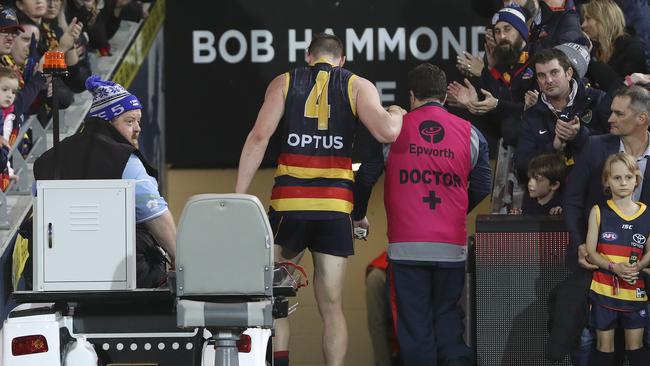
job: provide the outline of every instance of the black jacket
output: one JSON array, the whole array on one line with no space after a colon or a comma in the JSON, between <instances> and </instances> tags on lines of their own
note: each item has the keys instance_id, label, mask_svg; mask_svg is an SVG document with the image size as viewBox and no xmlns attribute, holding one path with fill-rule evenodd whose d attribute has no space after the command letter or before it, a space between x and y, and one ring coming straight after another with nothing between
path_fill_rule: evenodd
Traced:
<instances>
[{"instance_id":1,"label":"black jacket","mask_svg":"<svg viewBox=\"0 0 650 366\"><path fill-rule=\"evenodd\" d=\"M140 152L133 146L107 121L93 117L88 117L84 123L84 127L82 131L63 140L57 146L57 156L55 161L54 148L49 149L34 162L34 175L36 180L47 179L121 179L124 169L131 154L135 154L142 162L148 174L155 178L157 175L155 169L148 164Z\"/></svg>"},{"instance_id":2,"label":"black jacket","mask_svg":"<svg viewBox=\"0 0 650 366\"><path fill-rule=\"evenodd\" d=\"M564 10L553 10L543 1L539 1L541 12L541 18L539 23L534 23L530 28L529 42L528 43L531 56L545 49L550 48L563 43L576 43L587 47L590 43L587 37L582 31L579 16L573 7L565 7Z\"/></svg>"},{"instance_id":3,"label":"black jacket","mask_svg":"<svg viewBox=\"0 0 650 366\"><path fill-rule=\"evenodd\" d=\"M538 155L546 153L554 153L553 142L555 135L555 125L558 117L565 117L564 120L571 120L576 116L580 117L581 124L580 131L574 140L568 142L564 152L567 158L575 158L579 153L586 143L590 135L604 133L609 130L607 121L611 113L610 109L611 101L610 97L602 91L586 87L579 81L577 81L578 92L575 96L573 105L564 109L561 113L554 114L542 100L541 95L536 104L524 112L521 125L515 157L515 165L521 182L526 181L528 165L531 159Z\"/></svg>"},{"instance_id":4,"label":"black jacket","mask_svg":"<svg viewBox=\"0 0 650 366\"><path fill-rule=\"evenodd\" d=\"M520 62L508 68L498 66L493 68L485 67L477 84L477 94L481 95L480 88L487 90L498 100L497 107L485 115L489 125L500 127L500 136L503 137L504 144L515 146L517 142L517 138L519 126L524 108L524 101L526 92L530 90L534 90L537 86L534 69L530 66L526 50L520 57ZM507 74L509 78L504 76Z\"/></svg>"},{"instance_id":5,"label":"black jacket","mask_svg":"<svg viewBox=\"0 0 650 366\"><path fill-rule=\"evenodd\" d=\"M549 317L549 336L546 356L550 361L557 362L561 362L567 354L578 346L581 332L587 324L589 311L588 294L592 276L590 271L581 271L573 274L563 281L550 293L548 301Z\"/></svg>"},{"instance_id":6,"label":"black jacket","mask_svg":"<svg viewBox=\"0 0 650 366\"><path fill-rule=\"evenodd\" d=\"M492 112L501 119L514 114L520 115L523 111L525 95L527 91L535 89L537 85L536 81L534 68L529 63L529 59L526 57L524 62L518 63L508 68L498 67L491 68L485 67L482 72L480 79L480 86L489 92L500 101L497 106ZM506 82L504 76L506 72L510 77L509 82Z\"/></svg>"},{"instance_id":7,"label":"black jacket","mask_svg":"<svg viewBox=\"0 0 650 366\"><path fill-rule=\"evenodd\" d=\"M635 72L647 73L645 54L644 46L638 38L625 35L616 39L614 46L614 51L609 61L605 63L592 58L589 65L588 71L586 76L595 87L607 91L613 91L623 85L624 77Z\"/></svg>"}]
</instances>

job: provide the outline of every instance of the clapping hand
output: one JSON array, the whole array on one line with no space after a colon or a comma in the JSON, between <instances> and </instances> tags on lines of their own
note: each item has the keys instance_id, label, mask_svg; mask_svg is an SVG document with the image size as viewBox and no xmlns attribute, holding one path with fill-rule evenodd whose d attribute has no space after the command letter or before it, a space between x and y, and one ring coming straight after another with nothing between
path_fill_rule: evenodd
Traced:
<instances>
[{"instance_id":1,"label":"clapping hand","mask_svg":"<svg viewBox=\"0 0 650 366\"><path fill-rule=\"evenodd\" d=\"M457 62L456 66L459 71L465 76L470 77L479 77L481 74L484 67L484 63L482 59L478 57L472 55L464 51L462 55L457 55Z\"/></svg>"},{"instance_id":2,"label":"clapping hand","mask_svg":"<svg viewBox=\"0 0 650 366\"><path fill-rule=\"evenodd\" d=\"M525 97L525 103L524 110L528 109L537 103L539 96L539 91L535 90L530 90L526 92Z\"/></svg>"},{"instance_id":3,"label":"clapping hand","mask_svg":"<svg viewBox=\"0 0 650 366\"><path fill-rule=\"evenodd\" d=\"M469 102L468 110L473 114L478 115L482 115L489 112L493 110L497 107L498 103L498 99L493 96L490 92L484 89L480 89L481 93L485 96L485 99L481 101L475 100Z\"/></svg>"},{"instance_id":4,"label":"clapping hand","mask_svg":"<svg viewBox=\"0 0 650 366\"><path fill-rule=\"evenodd\" d=\"M448 95L448 102L450 106L457 107L467 109L472 101L478 101L478 96L474 87L468 79L464 79L464 85L459 83L455 81L449 84L447 89Z\"/></svg>"},{"instance_id":5,"label":"clapping hand","mask_svg":"<svg viewBox=\"0 0 650 366\"><path fill-rule=\"evenodd\" d=\"M579 131L580 127L580 123L579 119L576 115L571 121L566 122L560 119L556 119L555 133L557 137L564 141L572 141L577 135Z\"/></svg>"},{"instance_id":6,"label":"clapping hand","mask_svg":"<svg viewBox=\"0 0 650 366\"><path fill-rule=\"evenodd\" d=\"M83 28L83 23L79 22L76 17L73 18L68 27L64 33L61 37L59 41L59 46L62 52L66 52L74 47L75 42L79 37Z\"/></svg>"}]
</instances>

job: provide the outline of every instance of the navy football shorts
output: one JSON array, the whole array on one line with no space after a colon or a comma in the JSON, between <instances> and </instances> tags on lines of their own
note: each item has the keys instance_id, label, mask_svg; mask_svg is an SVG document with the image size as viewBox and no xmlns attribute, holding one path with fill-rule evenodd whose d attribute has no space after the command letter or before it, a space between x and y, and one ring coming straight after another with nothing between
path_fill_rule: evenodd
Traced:
<instances>
[{"instance_id":1,"label":"navy football shorts","mask_svg":"<svg viewBox=\"0 0 650 366\"><path fill-rule=\"evenodd\" d=\"M298 254L307 248L311 251L321 253L342 257L346 257L354 254L353 226L350 215L341 218L327 219L302 219L293 215L288 215L272 210L269 214L269 219L274 235L274 240L276 244L293 253Z\"/></svg>"},{"instance_id":2,"label":"navy football shorts","mask_svg":"<svg viewBox=\"0 0 650 366\"><path fill-rule=\"evenodd\" d=\"M641 309L636 311L624 312L610 309L597 304L592 303L590 315L590 326L598 330L608 330L616 328L620 324L623 329L634 329L645 328L648 324L648 313L645 306Z\"/></svg>"}]
</instances>

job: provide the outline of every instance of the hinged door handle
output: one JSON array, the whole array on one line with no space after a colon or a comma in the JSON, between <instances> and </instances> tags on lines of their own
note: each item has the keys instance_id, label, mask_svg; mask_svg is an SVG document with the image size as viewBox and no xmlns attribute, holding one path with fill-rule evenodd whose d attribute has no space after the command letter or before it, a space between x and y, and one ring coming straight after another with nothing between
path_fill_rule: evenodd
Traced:
<instances>
[{"instance_id":1,"label":"hinged door handle","mask_svg":"<svg viewBox=\"0 0 650 366\"><path fill-rule=\"evenodd\" d=\"M48 247L51 249L53 245L52 244L52 234L53 232L52 227L52 223L48 223Z\"/></svg>"}]
</instances>

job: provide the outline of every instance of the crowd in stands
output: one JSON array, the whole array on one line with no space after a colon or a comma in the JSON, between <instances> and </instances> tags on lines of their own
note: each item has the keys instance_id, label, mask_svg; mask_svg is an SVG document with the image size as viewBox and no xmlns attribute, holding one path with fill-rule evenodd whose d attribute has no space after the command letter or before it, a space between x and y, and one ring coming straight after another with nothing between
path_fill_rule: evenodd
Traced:
<instances>
[{"instance_id":1,"label":"crowd in stands","mask_svg":"<svg viewBox=\"0 0 650 366\"><path fill-rule=\"evenodd\" d=\"M571 238L567 261L573 275L557 289L559 302L550 306L572 317L557 317L553 328L548 357L558 362L569 352L574 365L613 365L615 358L622 360L624 355L608 347L610 323L593 310L594 297L600 293L609 296L643 279L642 267L616 261L606 254L609 262L596 255L596 240L601 254L599 225L610 225L613 231L604 234L621 236L627 233L614 234L618 220L629 220L612 202L621 197L629 197L636 218L644 212L650 193L646 168L650 153L648 128L650 108L650 14L646 0L517 0L513 1L475 0L471 5L477 13L492 20L486 31L484 55L464 53L457 58L457 68L465 78L451 82L448 87L448 106L456 108L479 127L489 140L492 155L500 148L513 152L512 156L512 172L524 194L521 205L511 199L500 213L542 215L563 215ZM624 193L612 192L608 157L616 153L625 154L621 161L631 160L626 171L637 171L636 184L624 187ZM641 338L637 330L636 345L628 349L626 356L633 365L646 365L650 336L647 315L648 307L644 304L639 315L646 318L633 326L626 319L621 322L623 328L638 328L645 328L645 351L630 352L640 347ZM613 224L602 223L605 218L589 219L593 205L617 212L608 218ZM616 280L602 284L603 273ZM622 269L628 266L636 268L627 272ZM593 273L601 273L601 283L596 277Z\"/></svg>"},{"instance_id":2,"label":"crowd in stands","mask_svg":"<svg viewBox=\"0 0 650 366\"><path fill-rule=\"evenodd\" d=\"M574 1L570 0L530 0L494 1L471 1L477 14L493 18L485 33L485 55L465 53L457 57L457 68L466 79L451 82L448 89L448 105L462 110L482 131L489 140L492 157L500 146L514 150L514 173L522 186L536 179L529 171L529 164L539 155L556 154L564 158L568 173L591 136L610 133L611 100L618 89L634 84L649 87L650 43L650 12L646 1L610 0ZM504 211L527 214L519 205L510 204ZM564 189L560 189L554 200L561 202ZM525 192L524 202L530 203L531 193Z\"/></svg>"},{"instance_id":3,"label":"crowd in stands","mask_svg":"<svg viewBox=\"0 0 650 366\"><path fill-rule=\"evenodd\" d=\"M31 116L35 116L42 125L46 126L51 117L53 82L56 91L59 109L65 109L73 103L75 94L85 91L85 81L92 73L88 53L96 53L103 57L111 54L109 41L116 33L122 20L138 21L148 15L141 3L130 0L0 0L0 100L1 113L0 130L4 132L0 138L0 166L6 167L0 177L0 188L5 192L14 177L8 157L9 150L15 142L22 123ZM49 51L64 52L69 75L63 78L53 78L43 73L44 54ZM4 99L6 79L15 79L17 83L10 102ZM30 148L30 133L23 137L19 151L26 155Z\"/></svg>"}]
</instances>

